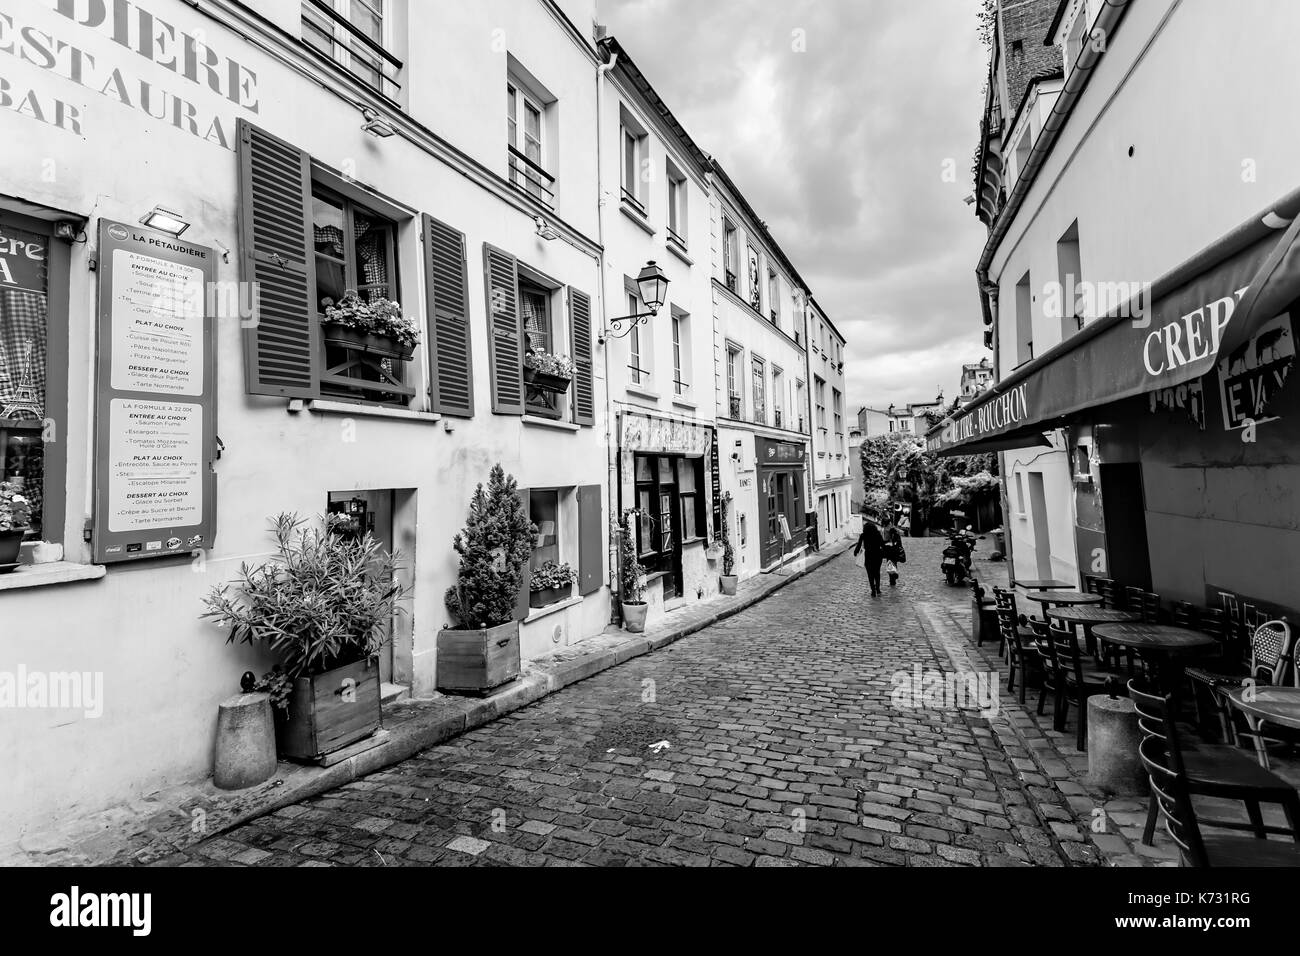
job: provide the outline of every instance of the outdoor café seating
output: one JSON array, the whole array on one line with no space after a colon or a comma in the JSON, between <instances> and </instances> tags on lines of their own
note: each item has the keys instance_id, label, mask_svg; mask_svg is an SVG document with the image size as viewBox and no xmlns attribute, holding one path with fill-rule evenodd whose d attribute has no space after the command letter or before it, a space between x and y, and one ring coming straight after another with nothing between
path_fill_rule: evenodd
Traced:
<instances>
[{"instance_id":1,"label":"outdoor caf\u00e9 seating","mask_svg":"<svg viewBox=\"0 0 1300 956\"><path fill-rule=\"evenodd\" d=\"M1018 699L1021 704L1027 703L1027 687L1031 678L1042 675L1043 662L1035 645L1033 632L1022 625L1022 619L1017 617L1013 607L999 607L997 612L1002 639L1010 669L1007 688L1009 693L1017 691L1016 683L1019 679Z\"/></svg>"},{"instance_id":2,"label":"outdoor caf\u00e9 seating","mask_svg":"<svg viewBox=\"0 0 1300 956\"><path fill-rule=\"evenodd\" d=\"M1046 694L1050 690L1054 695L1053 729L1062 732L1065 728L1070 705L1074 704L1079 709L1076 721L1076 745L1079 750L1085 750L1088 698L1106 692L1109 674L1084 665L1085 655L1080 653L1073 630L1055 627L1047 623L1034 621L1031 626L1035 633L1040 655L1046 663L1043 690L1039 697L1038 714L1043 715Z\"/></svg>"},{"instance_id":3,"label":"outdoor caf\u00e9 seating","mask_svg":"<svg viewBox=\"0 0 1300 956\"><path fill-rule=\"evenodd\" d=\"M1278 620L1260 623L1250 636L1246 656L1234 659L1227 653L1204 666L1189 668L1186 673L1196 701L1198 689L1206 692L1220 721L1220 727L1224 741L1233 741L1236 737L1225 697L1227 691L1240 687L1248 679L1253 679L1257 684L1278 685L1282 683L1293 658L1292 636L1287 622Z\"/></svg>"},{"instance_id":4,"label":"outdoor caf\u00e9 seating","mask_svg":"<svg viewBox=\"0 0 1300 956\"><path fill-rule=\"evenodd\" d=\"M1143 737L1138 751L1149 776L1152 800L1145 842L1153 835L1157 812L1164 817L1168 833L1180 849L1180 864L1193 867L1228 866L1300 866L1300 799L1292 785L1248 761L1242 761L1237 752L1213 753L1184 746L1175 720L1172 694L1151 694L1149 688L1130 681L1129 694L1137 708ZM1192 802L1193 795L1225 797L1245 803L1249 821L1199 819ZM1260 803L1280 803L1290 826L1285 828L1263 824ZM1202 826L1220 829L1250 831L1254 837L1202 833ZM1289 842L1267 839L1271 834L1291 837Z\"/></svg>"}]
</instances>

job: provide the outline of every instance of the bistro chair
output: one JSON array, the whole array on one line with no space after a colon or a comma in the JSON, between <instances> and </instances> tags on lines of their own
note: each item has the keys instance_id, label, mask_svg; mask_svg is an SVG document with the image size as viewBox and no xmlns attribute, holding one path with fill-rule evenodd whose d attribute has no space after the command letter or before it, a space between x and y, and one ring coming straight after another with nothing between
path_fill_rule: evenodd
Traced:
<instances>
[{"instance_id":1,"label":"bistro chair","mask_svg":"<svg viewBox=\"0 0 1300 956\"><path fill-rule=\"evenodd\" d=\"M1029 625L1034 637L1033 642L1041 660L1043 674L1037 708L1037 714L1043 717L1047 697L1049 693L1053 696L1054 712L1053 719L1054 729L1062 730L1063 721L1061 717L1061 695L1063 687L1063 675L1050 634L1050 627L1046 622L1030 621Z\"/></svg>"},{"instance_id":2,"label":"bistro chair","mask_svg":"<svg viewBox=\"0 0 1300 956\"><path fill-rule=\"evenodd\" d=\"M1173 697L1151 695L1146 686L1130 680L1129 695L1136 707L1143 737L1138 752L1148 772L1152 795L1143 843L1150 846L1159 814L1166 818L1166 828L1182 852L1180 862L1185 866L1300 866L1300 796L1285 780L1259 767L1231 748L1184 748L1172 713ZM1250 822L1235 820L1198 820L1190 802L1193 794L1244 802ZM1288 828L1263 824L1261 803L1280 804L1288 820ZM1199 823L1212 827L1253 832L1254 840L1233 836L1203 836ZM1289 836L1292 842L1269 841L1269 834Z\"/></svg>"},{"instance_id":3,"label":"bistro chair","mask_svg":"<svg viewBox=\"0 0 1300 956\"><path fill-rule=\"evenodd\" d=\"M1091 665L1085 666L1085 656L1080 653L1073 629L1052 626L1047 629L1051 652L1059 673L1054 715L1054 728L1059 731L1064 731L1070 705L1075 704L1079 710L1076 720L1076 748L1080 751L1086 750L1087 719L1087 699L1106 692L1106 683L1111 675L1094 669Z\"/></svg>"},{"instance_id":4,"label":"bistro chair","mask_svg":"<svg viewBox=\"0 0 1300 956\"><path fill-rule=\"evenodd\" d=\"M994 605L995 613L1005 610L1009 610L1023 632L1022 636L1026 639L1032 640L1032 635L1027 629L1027 619L1018 612L1014 592L995 586L993 590L994 594ZM999 632L1000 643L999 652L1002 657L1009 660L1009 653L999 624Z\"/></svg>"},{"instance_id":5,"label":"bistro chair","mask_svg":"<svg viewBox=\"0 0 1300 956\"><path fill-rule=\"evenodd\" d=\"M1142 623L1155 624L1159 623L1161 604L1161 599L1158 593L1147 591L1139 587L1127 587L1125 591L1127 609L1133 613L1140 614Z\"/></svg>"},{"instance_id":6,"label":"bistro chair","mask_svg":"<svg viewBox=\"0 0 1300 956\"><path fill-rule=\"evenodd\" d=\"M1125 610L1122 594L1122 591L1113 579L1105 578L1095 578L1097 589L1097 593L1101 595L1103 599L1101 607L1109 609L1118 610Z\"/></svg>"},{"instance_id":7,"label":"bistro chair","mask_svg":"<svg viewBox=\"0 0 1300 956\"><path fill-rule=\"evenodd\" d=\"M1084 587L1084 592L1090 594L1101 595L1100 584L1101 578L1095 575L1083 575Z\"/></svg>"},{"instance_id":8,"label":"bistro chair","mask_svg":"<svg viewBox=\"0 0 1300 956\"><path fill-rule=\"evenodd\" d=\"M1193 602L1179 601L1174 603L1171 610L1171 620L1174 626L1196 629L1197 609Z\"/></svg>"},{"instance_id":9,"label":"bistro chair","mask_svg":"<svg viewBox=\"0 0 1300 956\"><path fill-rule=\"evenodd\" d=\"M1034 644L1033 632L1021 626L1023 619L1017 619L1014 610L999 608L997 612L1003 641L1008 653L1009 671L1007 693L1015 692L1017 676L1020 682L1019 691L1019 703L1023 705L1026 701L1026 688L1030 671L1042 672L1043 662Z\"/></svg>"},{"instance_id":10,"label":"bistro chair","mask_svg":"<svg viewBox=\"0 0 1300 956\"><path fill-rule=\"evenodd\" d=\"M1226 658L1208 665L1188 668L1186 673L1195 694L1199 684L1207 692L1219 718L1221 731L1225 742L1237 739L1226 700L1226 693L1242 686L1247 679L1252 679L1261 684L1282 685L1292 658L1292 637L1289 626L1285 620L1265 621L1255 628L1249 642L1249 656L1245 659Z\"/></svg>"},{"instance_id":11,"label":"bistro chair","mask_svg":"<svg viewBox=\"0 0 1300 956\"><path fill-rule=\"evenodd\" d=\"M972 581L973 600L972 605L972 626L976 639L977 646L981 646L986 639L990 639L998 633L996 610L998 605L996 599L992 597L988 597L985 588L976 581Z\"/></svg>"}]
</instances>

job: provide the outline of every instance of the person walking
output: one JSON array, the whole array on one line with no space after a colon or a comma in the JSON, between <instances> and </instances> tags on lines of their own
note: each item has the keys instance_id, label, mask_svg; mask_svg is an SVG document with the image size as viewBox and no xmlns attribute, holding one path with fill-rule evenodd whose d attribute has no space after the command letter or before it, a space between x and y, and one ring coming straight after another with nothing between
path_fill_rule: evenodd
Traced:
<instances>
[{"instance_id":1,"label":"person walking","mask_svg":"<svg viewBox=\"0 0 1300 956\"><path fill-rule=\"evenodd\" d=\"M883 555L891 587L896 587L899 576L899 565L905 561L905 553L900 533L896 525L891 522L883 531Z\"/></svg>"},{"instance_id":2,"label":"person walking","mask_svg":"<svg viewBox=\"0 0 1300 956\"><path fill-rule=\"evenodd\" d=\"M864 512L863 529L854 551L854 556L864 554L864 566L868 576L872 597L881 596L880 573L884 549L884 542L875 515L870 512Z\"/></svg>"}]
</instances>

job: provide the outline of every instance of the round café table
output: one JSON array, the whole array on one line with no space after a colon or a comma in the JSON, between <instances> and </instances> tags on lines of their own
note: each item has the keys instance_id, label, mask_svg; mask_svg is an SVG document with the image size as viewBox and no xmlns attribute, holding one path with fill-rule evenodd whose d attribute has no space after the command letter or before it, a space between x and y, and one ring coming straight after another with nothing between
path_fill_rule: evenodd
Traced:
<instances>
[{"instance_id":1,"label":"round caf\u00e9 table","mask_svg":"<svg viewBox=\"0 0 1300 956\"><path fill-rule=\"evenodd\" d=\"M1083 629L1087 651L1096 657L1096 641L1093 631L1094 625L1114 623L1128 623L1140 621L1139 615L1129 612L1092 605L1077 605L1079 606L1044 609L1050 618L1073 627L1077 625Z\"/></svg>"},{"instance_id":2,"label":"round caf\u00e9 table","mask_svg":"<svg viewBox=\"0 0 1300 956\"><path fill-rule=\"evenodd\" d=\"M1243 686L1232 690L1225 695L1230 705L1243 712L1255 742L1257 758L1264 768L1269 768L1269 762L1261 731L1261 725L1268 723L1300 730L1300 688L1267 686Z\"/></svg>"},{"instance_id":3,"label":"round caf\u00e9 table","mask_svg":"<svg viewBox=\"0 0 1300 956\"><path fill-rule=\"evenodd\" d=\"M1075 585L1069 582L1053 579L1033 579L1029 580L1017 580L1011 583L1013 586L1020 587L1030 590L1075 590Z\"/></svg>"},{"instance_id":4,"label":"round caf\u00e9 table","mask_svg":"<svg viewBox=\"0 0 1300 956\"><path fill-rule=\"evenodd\" d=\"M1186 653L1214 645L1218 642L1209 635L1196 630L1168 625L1134 622L1094 625L1093 634L1101 641L1134 651L1156 670L1165 693L1178 694L1183 672L1182 656Z\"/></svg>"},{"instance_id":5,"label":"round caf\u00e9 table","mask_svg":"<svg viewBox=\"0 0 1300 956\"><path fill-rule=\"evenodd\" d=\"M1051 612L1049 607L1073 607L1100 604L1103 600L1103 596L1075 591L1026 591L1023 596L1042 605L1045 620Z\"/></svg>"}]
</instances>

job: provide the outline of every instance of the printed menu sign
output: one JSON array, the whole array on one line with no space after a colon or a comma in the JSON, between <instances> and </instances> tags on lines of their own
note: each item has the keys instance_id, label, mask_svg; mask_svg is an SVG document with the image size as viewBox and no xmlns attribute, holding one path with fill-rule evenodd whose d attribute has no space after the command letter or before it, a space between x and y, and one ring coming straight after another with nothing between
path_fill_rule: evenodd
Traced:
<instances>
[{"instance_id":1,"label":"printed menu sign","mask_svg":"<svg viewBox=\"0 0 1300 956\"><path fill-rule=\"evenodd\" d=\"M117 391L156 392L195 396L203 393L204 270L119 248L113 251L112 266L115 287L112 304L113 342L111 385Z\"/></svg>"},{"instance_id":2,"label":"printed menu sign","mask_svg":"<svg viewBox=\"0 0 1300 956\"><path fill-rule=\"evenodd\" d=\"M211 548L215 527L215 430L213 317L205 312L206 290L215 277L212 251L162 233L120 223L102 222L100 232L98 359L96 426L95 513L92 536L95 558L99 562L129 561Z\"/></svg>"},{"instance_id":3,"label":"printed menu sign","mask_svg":"<svg viewBox=\"0 0 1300 956\"><path fill-rule=\"evenodd\" d=\"M109 479L109 530L115 532L146 530L157 526L194 525L202 521L203 408L197 405L114 399L110 401Z\"/></svg>"}]
</instances>

